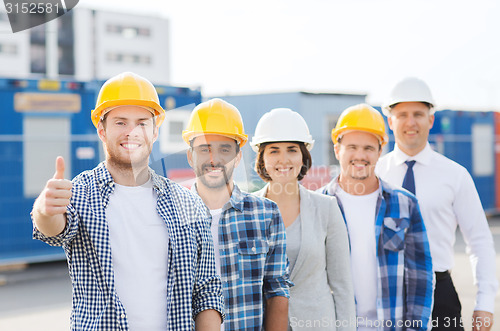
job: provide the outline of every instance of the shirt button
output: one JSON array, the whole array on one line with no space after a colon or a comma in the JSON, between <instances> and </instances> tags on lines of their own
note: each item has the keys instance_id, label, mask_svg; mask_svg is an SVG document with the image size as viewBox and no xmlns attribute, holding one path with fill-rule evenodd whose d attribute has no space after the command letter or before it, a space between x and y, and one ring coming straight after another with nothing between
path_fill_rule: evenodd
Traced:
<instances>
[{"instance_id":1,"label":"shirt button","mask_svg":"<svg viewBox=\"0 0 500 331\"><path fill-rule=\"evenodd\" d=\"M254 247L256 246L252 247L252 251L255 252L256 252L256 247Z\"/></svg>"}]
</instances>

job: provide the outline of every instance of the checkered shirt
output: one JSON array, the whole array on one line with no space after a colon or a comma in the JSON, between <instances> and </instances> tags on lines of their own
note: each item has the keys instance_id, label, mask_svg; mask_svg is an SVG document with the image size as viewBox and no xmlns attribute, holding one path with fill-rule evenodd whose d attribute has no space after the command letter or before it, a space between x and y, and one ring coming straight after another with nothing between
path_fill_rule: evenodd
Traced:
<instances>
[{"instance_id":1,"label":"checkered shirt","mask_svg":"<svg viewBox=\"0 0 500 331\"><path fill-rule=\"evenodd\" d=\"M264 301L275 296L281 296L289 298L289 288L292 284L289 280L286 252L286 232L277 205L270 200L242 192L235 184L230 200L224 205L219 225L219 248L221 263L221 274L224 290L226 319L224 323L225 331L240 330L263 330L264 312ZM191 188L196 193L196 184Z\"/></svg>"},{"instance_id":2,"label":"checkered shirt","mask_svg":"<svg viewBox=\"0 0 500 331\"><path fill-rule=\"evenodd\" d=\"M380 184L377 206L375 224L375 232L377 247L378 281L377 298L377 316L379 321L383 321L378 329L385 331L414 330L426 331L431 315L433 300L433 278L432 263L426 230L420 212L416 197L404 189L398 189L379 179ZM339 189L337 177L318 191L325 194L336 196ZM339 206L344 214L340 199L338 199Z\"/></svg>"},{"instance_id":3,"label":"checkered shirt","mask_svg":"<svg viewBox=\"0 0 500 331\"><path fill-rule=\"evenodd\" d=\"M34 228L33 237L55 246L62 246L66 252L73 289L71 321L71 330L129 330L127 314L116 292L108 225L105 215L105 210L115 186L113 179L103 162L95 168L82 173L73 179L73 185L71 203L67 208L67 224L63 233L54 237L47 237ZM194 325L193 319L200 312L207 309L215 309L223 314L222 283L216 274L212 241L205 207L201 199L184 188L150 171L154 189L157 194L157 210L160 216L164 220L169 232L169 255L167 300L168 330L192 330Z\"/></svg>"}]
</instances>

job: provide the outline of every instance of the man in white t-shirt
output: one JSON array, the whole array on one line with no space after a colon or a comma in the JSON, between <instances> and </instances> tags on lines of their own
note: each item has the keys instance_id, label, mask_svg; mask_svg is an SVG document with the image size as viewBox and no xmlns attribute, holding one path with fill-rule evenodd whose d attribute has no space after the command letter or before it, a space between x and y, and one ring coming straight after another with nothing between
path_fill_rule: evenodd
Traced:
<instances>
[{"instance_id":1,"label":"man in white t-shirt","mask_svg":"<svg viewBox=\"0 0 500 331\"><path fill-rule=\"evenodd\" d=\"M192 189L201 197L211 216L213 237L217 258L216 265L223 282L226 318L223 327L225 331L257 331L262 330L273 331L286 330L288 323L289 278L287 269L285 228L277 205L270 200L240 191L238 187L233 181L233 172L240 162L242 155L241 148L247 141L241 116L237 108L223 100L215 98L200 104L193 111L186 129L183 133L183 139L190 147L187 152L187 158L197 177Z\"/></svg>"},{"instance_id":2,"label":"man in white t-shirt","mask_svg":"<svg viewBox=\"0 0 500 331\"><path fill-rule=\"evenodd\" d=\"M335 154L340 164L341 174L319 191L336 197L345 219L351 248L351 264L356 303L358 331L427 330L431 314L433 281L431 257L425 228L415 196L406 191L390 185L379 179L374 172L375 166L381 154L382 147L388 140L382 115L368 104L360 104L345 109L332 132Z\"/></svg>"},{"instance_id":3,"label":"man in white t-shirt","mask_svg":"<svg viewBox=\"0 0 500 331\"><path fill-rule=\"evenodd\" d=\"M94 169L81 173L71 181L64 179L65 164L62 157L57 157L55 174L35 202L32 213L35 238L52 245L62 246L66 252L73 288L71 330L129 330L137 331L192 330L194 326L202 330L219 330L223 316L223 302L221 281L216 273L213 248L203 202L194 194L165 178L159 176L147 166L153 143L158 138L158 129L166 114L160 105L155 88L147 79L127 71L110 79L101 88L92 117L105 153L105 160Z\"/></svg>"},{"instance_id":4,"label":"man in white t-shirt","mask_svg":"<svg viewBox=\"0 0 500 331\"><path fill-rule=\"evenodd\" d=\"M429 88L425 82L418 78L410 77L404 79L395 85L384 105L383 110L394 133L396 144L393 151L382 157L377 166L377 172L381 178L394 185L402 185L409 174L413 179L413 184L410 189L417 196L428 233L436 280L433 315L433 330L464 330L463 325L471 325L475 319L474 331L487 331L492 327L495 298L498 288L498 282L496 278L495 255L493 240L474 182L466 169L455 162L432 150L428 142L429 133L434 123L434 102ZM461 305L450 275L450 271L454 264L454 245L457 226L459 226L470 253L474 278L474 283L477 287L476 305L471 319L461 318Z\"/></svg>"}]
</instances>

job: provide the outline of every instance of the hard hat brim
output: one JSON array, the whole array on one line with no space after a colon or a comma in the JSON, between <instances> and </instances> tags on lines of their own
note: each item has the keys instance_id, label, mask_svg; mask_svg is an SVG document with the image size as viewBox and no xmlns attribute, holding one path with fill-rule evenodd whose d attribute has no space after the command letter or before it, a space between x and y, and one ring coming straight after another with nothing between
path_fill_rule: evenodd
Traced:
<instances>
[{"instance_id":1,"label":"hard hat brim","mask_svg":"<svg viewBox=\"0 0 500 331\"><path fill-rule=\"evenodd\" d=\"M379 131L373 130L371 130L366 128L348 127L350 128L345 128L337 130L338 131L332 130L332 135L331 133L333 143L337 145L339 138L340 138L347 133L355 131L360 131L370 133L374 135L379 141L382 147L388 143L388 136L385 132L382 136Z\"/></svg>"},{"instance_id":2,"label":"hard hat brim","mask_svg":"<svg viewBox=\"0 0 500 331\"><path fill-rule=\"evenodd\" d=\"M182 137L186 144L191 145L191 141L195 138L204 135L218 135L230 138L236 140L239 144L240 148L244 146L247 142L249 137L245 134L230 134L218 132L196 132L184 130L182 133Z\"/></svg>"},{"instance_id":3,"label":"hard hat brim","mask_svg":"<svg viewBox=\"0 0 500 331\"><path fill-rule=\"evenodd\" d=\"M297 140L297 139L292 138L288 139L280 139L278 140L264 139L256 142L254 138L250 144L251 146L253 151L257 153L259 150L261 144L268 143L292 142L299 142L304 143L305 146L308 151L312 150L314 146L315 140L312 139L308 141Z\"/></svg>"},{"instance_id":4,"label":"hard hat brim","mask_svg":"<svg viewBox=\"0 0 500 331\"><path fill-rule=\"evenodd\" d=\"M399 103L410 102L419 102L424 103L430 105L429 111L430 115L433 115L434 114L436 110L435 109L434 104L427 101L426 101L404 100L402 101L392 102L384 105L380 108L382 108L382 112L386 117L390 117L391 115L391 108L397 104Z\"/></svg>"},{"instance_id":5,"label":"hard hat brim","mask_svg":"<svg viewBox=\"0 0 500 331\"><path fill-rule=\"evenodd\" d=\"M160 127L164 120L165 116L165 111L160 105L153 101L138 100L132 99L128 100L121 99L123 100L113 100L104 102L101 104L91 112L91 118L94 125L97 128L100 121L103 113L105 114L108 108L115 108L119 106L140 106L150 108L155 111L156 121L156 126Z\"/></svg>"}]
</instances>

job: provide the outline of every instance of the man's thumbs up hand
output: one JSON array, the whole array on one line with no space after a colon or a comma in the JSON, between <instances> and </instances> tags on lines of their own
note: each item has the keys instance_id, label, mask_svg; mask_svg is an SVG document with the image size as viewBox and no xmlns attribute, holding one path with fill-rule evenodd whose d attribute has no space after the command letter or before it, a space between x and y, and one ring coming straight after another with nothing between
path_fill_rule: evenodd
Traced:
<instances>
[{"instance_id":1,"label":"man's thumbs up hand","mask_svg":"<svg viewBox=\"0 0 500 331\"><path fill-rule=\"evenodd\" d=\"M71 181L64 179L65 162L63 158L59 156L56 160L56 171L52 179L48 181L44 189L36 201L34 206L34 210L43 216L53 216L63 214L66 212L66 208L70 203L72 185Z\"/></svg>"}]
</instances>

